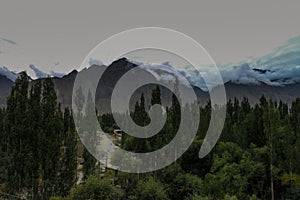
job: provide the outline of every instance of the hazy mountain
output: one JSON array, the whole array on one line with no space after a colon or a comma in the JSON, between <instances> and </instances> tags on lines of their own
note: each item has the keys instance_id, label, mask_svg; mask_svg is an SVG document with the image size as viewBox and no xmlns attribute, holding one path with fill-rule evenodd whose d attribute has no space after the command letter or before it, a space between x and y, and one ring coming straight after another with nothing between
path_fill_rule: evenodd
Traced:
<instances>
[{"instance_id":1,"label":"hazy mountain","mask_svg":"<svg viewBox=\"0 0 300 200\"><path fill-rule=\"evenodd\" d=\"M0 75L4 76L11 80L11 81L15 81L18 77L18 74L8 69L7 67L3 66L1 67L0 68Z\"/></svg>"},{"instance_id":2,"label":"hazy mountain","mask_svg":"<svg viewBox=\"0 0 300 200\"><path fill-rule=\"evenodd\" d=\"M227 96L227 99L232 99L236 98L241 99L246 96L251 104L257 103L262 95L264 95L268 98L271 98L278 101L281 100L288 103L300 96L300 83L292 84L281 86L275 86L269 85L263 82L259 82L258 84L242 84L229 81L225 84L225 88ZM96 94L96 104L99 110L104 111L108 111L110 106L110 98L115 85L122 76L131 69L137 66L136 64L129 62L127 59L123 58L114 62L107 67L103 65L100 66L96 65L91 66L88 70L99 67L105 69L105 72L99 82ZM74 71L69 74L61 78L55 78L53 79L57 89L60 102L64 105L71 105L72 84L68 84L74 81L77 71ZM136 90L131 99L132 103L131 108L135 101L140 97L141 93L144 93L146 100L146 104L149 105L150 101L151 91L156 87L153 85L146 85ZM206 104L209 99L209 94L198 87L192 86L199 100L202 105ZM163 98L163 104L169 104L171 99L171 92L167 89L161 86L161 91ZM264 74L264 71L260 72ZM161 76L163 76L162 72Z\"/></svg>"},{"instance_id":3,"label":"hazy mountain","mask_svg":"<svg viewBox=\"0 0 300 200\"><path fill-rule=\"evenodd\" d=\"M4 76L0 74L0 106L5 105L6 102L6 98L10 92L12 87L14 83L14 82L5 76Z\"/></svg>"},{"instance_id":4,"label":"hazy mountain","mask_svg":"<svg viewBox=\"0 0 300 200\"><path fill-rule=\"evenodd\" d=\"M293 100L300 96L300 83L286 85L284 86L272 86L265 84L267 83L259 82L259 84L238 84L230 82L225 83L226 96L227 94L227 99L231 99L238 98L240 101L243 97L247 97L250 103L253 104L257 103L262 95L263 95L267 98L273 99L274 100L279 101L281 100L290 104Z\"/></svg>"},{"instance_id":5,"label":"hazy mountain","mask_svg":"<svg viewBox=\"0 0 300 200\"><path fill-rule=\"evenodd\" d=\"M278 101L281 100L288 103L300 96L300 83L297 83L280 86L269 85L263 82L259 82L255 84L247 84L230 81L225 84L226 95L227 93L227 99L232 99L236 98L241 99L246 96L251 104L257 103L262 95L264 95L268 98L271 98ZM102 112L106 112L110 110L110 99L114 88L119 79L127 72L138 65L130 62L125 58L120 59L115 61L108 66L102 65L93 65L86 70L93 73L93 70L101 68L104 72L102 77L99 82L96 93L96 100L95 100L97 108ZM75 70L70 73L60 78L58 77L52 77L58 95L58 99L62 106L71 106L72 102L72 93L74 81L78 72ZM140 97L141 93L145 93L146 105L150 105L150 101L151 91L156 87L153 85L146 85L136 90L131 99L131 107L133 107L135 101ZM2 106L14 82L4 76L0 76L0 102ZM209 99L209 94L198 87L192 86L201 104L204 105ZM161 86L161 91L163 98L163 104L168 105L171 99L171 92L167 89ZM268 71L257 69L253 69L260 73L267 73ZM164 72L160 72L160 76L164 76Z\"/></svg>"}]
</instances>

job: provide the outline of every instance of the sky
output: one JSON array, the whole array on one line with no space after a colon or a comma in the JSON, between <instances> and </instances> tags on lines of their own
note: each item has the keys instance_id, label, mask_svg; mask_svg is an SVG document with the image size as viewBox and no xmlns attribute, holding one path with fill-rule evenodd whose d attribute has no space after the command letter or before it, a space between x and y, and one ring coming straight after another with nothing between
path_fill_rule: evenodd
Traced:
<instances>
[{"instance_id":1,"label":"sky","mask_svg":"<svg viewBox=\"0 0 300 200\"><path fill-rule=\"evenodd\" d=\"M155 0L149 1L134 0L122 1L111 0L107 1L78 1L70 0L60 1L56 0L48 1L41 1L29 0L25 1L9 0L2 0L0 4L0 66L5 66L12 70L18 71L25 70L34 74L32 65L47 73L66 73L78 68L89 52L99 43L114 34L133 28L151 26L169 28L179 31L191 37L201 44L209 53L215 62L221 66L226 66L246 60L254 60L258 57L266 59L281 46L286 44L289 40L300 35L300 28L299 24L300 14L299 10L300 6L300 1L273 1L269 0L263 1L256 0L248 1L235 1L231 0L221 1L175 1L171 0L159 1ZM264 61L260 59L261 64Z\"/></svg>"}]
</instances>

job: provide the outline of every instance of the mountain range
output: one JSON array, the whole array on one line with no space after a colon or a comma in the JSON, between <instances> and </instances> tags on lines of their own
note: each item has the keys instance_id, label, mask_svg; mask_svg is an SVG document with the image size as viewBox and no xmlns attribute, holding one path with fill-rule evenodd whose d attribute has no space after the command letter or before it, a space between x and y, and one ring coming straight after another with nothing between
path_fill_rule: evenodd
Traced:
<instances>
[{"instance_id":1,"label":"mountain range","mask_svg":"<svg viewBox=\"0 0 300 200\"><path fill-rule=\"evenodd\" d=\"M229 81L225 83L227 99L232 99L236 98L240 100L246 96L252 105L258 102L263 94L266 98L270 98L277 101L281 100L289 104L296 98L300 97L300 83L295 83L283 85L272 85L259 81L255 84L251 83L249 84L241 83L234 81ZM102 65L93 65L84 70L92 70L98 68L105 70L102 77L99 82L96 93L96 98L95 102L98 109L102 112L108 112L110 107L110 98L115 85L122 76L132 68L137 67L137 65L124 58L115 61L108 66ZM66 75L61 77L52 77L58 97L58 100L62 106L71 106L72 102L72 96L73 86L76 76L79 72L75 70ZM5 106L6 98L9 94L14 83L15 82L8 77L0 73L0 105ZM130 101L135 102L140 96L142 92L145 95L146 103L150 105L150 99L151 91L156 87L153 85L146 85L136 90ZM209 100L209 93L194 85L193 88L200 104L205 105ZM170 104L171 92L167 89L161 86L161 91L163 99L163 104ZM263 73L269 72L267 70L253 69L254 72ZM164 73L159 75L164 76ZM33 84L34 80L32 80Z\"/></svg>"}]
</instances>

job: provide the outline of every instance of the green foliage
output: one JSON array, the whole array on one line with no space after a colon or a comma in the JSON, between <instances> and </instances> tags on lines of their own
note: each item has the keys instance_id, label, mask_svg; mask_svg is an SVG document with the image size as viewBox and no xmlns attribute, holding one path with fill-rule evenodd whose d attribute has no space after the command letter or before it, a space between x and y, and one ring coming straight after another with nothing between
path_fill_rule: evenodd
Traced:
<instances>
[{"instance_id":1,"label":"green foliage","mask_svg":"<svg viewBox=\"0 0 300 200\"><path fill-rule=\"evenodd\" d=\"M58 186L59 193L63 196L67 196L69 191L76 181L77 167L77 140L75 126L70 110L66 107L64 111L63 123L64 129L61 142L62 149L60 157L59 170L59 179L58 183L59 187Z\"/></svg>"},{"instance_id":2,"label":"green foliage","mask_svg":"<svg viewBox=\"0 0 300 200\"><path fill-rule=\"evenodd\" d=\"M24 71L16 81L7 102L7 106L4 117L1 110L0 115L1 120L0 127L1 133L0 140L6 143L1 144L0 153L0 158L7 157L5 163L1 158L0 172L6 179L9 193L24 195L31 199L47 199L53 195L59 195L66 196L74 183L76 172L76 151L75 147L78 140L75 137L75 128L73 124L69 123L64 125L64 121L73 121L70 113L64 116L58 104L53 82L49 77L42 81L38 80L30 85L27 74ZM1 171L3 165L7 165L7 170ZM2 135L6 136L6 140L2 140Z\"/></svg>"},{"instance_id":3,"label":"green foliage","mask_svg":"<svg viewBox=\"0 0 300 200\"><path fill-rule=\"evenodd\" d=\"M85 179L90 175L92 174L95 169L96 160L86 148L84 148L83 155L84 162L83 165L83 169L84 179Z\"/></svg>"},{"instance_id":4,"label":"green foliage","mask_svg":"<svg viewBox=\"0 0 300 200\"><path fill-rule=\"evenodd\" d=\"M202 122L199 128L199 133L191 146L177 162L180 166L180 170L175 169L176 164L151 175L158 178L168 189L168 198L175 199L175 194L181 198L207 198L222 199L226 198L251 199L270 199L272 194L277 198L286 198L297 199L299 189L295 181L289 181L293 184L286 184L288 177L281 174L293 174L295 178L299 172L300 143L299 124L300 101L298 100L292 103L291 112L288 109L288 105L282 102L277 105L277 103L262 97L260 103L251 107L246 97L240 102L236 99L228 102L226 121L221 139L215 148L208 156L203 159L198 159L198 153L201 146L205 131L207 130L210 116L210 104L200 109ZM161 146L166 143L171 136L176 130L175 124L179 123L177 116L179 112L174 111L180 105L176 102L174 94L171 108L167 109L168 119L163 131L165 135L159 140L150 139L150 144L140 143L140 140L130 136L124 136L122 143L122 148L136 152L138 145L142 144L143 151ZM193 194L190 192L182 192L190 195L180 195L175 192L184 191L186 190L175 185L190 179L181 178L189 174L196 175L199 182L203 182L203 188L198 190L199 194ZM140 103L136 103L136 112L132 116L138 120L143 118L139 113L142 109ZM126 188L135 189L134 183L127 182ZM157 93L153 90L152 97L152 103L155 103L153 95ZM189 109L184 108L183 112Z\"/></svg>"},{"instance_id":5,"label":"green foliage","mask_svg":"<svg viewBox=\"0 0 300 200\"><path fill-rule=\"evenodd\" d=\"M70 196L72 200L85 200L89 199L98 200L117 200L121 198L120 192L117 191L110 182L109 180L105 179L100 179L94 176L90 176L86 181L84 184L76 186L77 187L72 188Z\"/></svg>"},{"instance_id":6,"label":"green foliage","mask_svg":"<svg viewBox=\"0 0 300 200\"><path fill-rule=\"evenodd\" d=\"M203 181L198 177L194 175L187 173L183 174L181 174L177 176L176 177L172 182L172 184L170 184L169 191L169 197L172 199L185 199L189 198L194 195L199 195L204 194L204 188Z\"/></svg>"},{"instance_id":7,"label":"green foliage","mask_svg":"<svg viewBox=\"0 0 300 200\"><path fill-rule=\"evenodd\" d=\"M134 200L166 200L168 199L164 186L161 182L157 180L152 177L147 178L149 179L139 181L136 188L134 195L130 196L129 199Z\"/></svg>"},{"instance_id":8,"label":"green foliage","mask_svg":"<svg viewBox=\"0 0 300 200\"><path fill-rule=\"evenodd\" d=\"M63 197L55 196L53 197L51 197L50 200L69 200L71 199L67 197Z\"/></svg>"},{"instance_id":9,"label":"green foliage","mask_svg":"<svg viewBox=\"0 0 300 200\"><path fill-rule=\"evenodd\" d=\"M172 100L172 104L166 111L167 121L160 133L155 136L145 139L136 138L125 134L122 138L122 148L135 152L149 152L163 147L174 137L180 123L180 112L192 112L196 109L200 109L201 117L198 133L190 148L173 164L163 169L154 172L142 174L134 174L111 171L101 175L105 177L111 176L114 180L114 186L106 177L102 180L90 174L95 174L96 162L95 158L85 149L82 154L84 160L83 169L85 183L75 186L77 170L77 139L75 127L71 111L67 108L63 111L58 103L53 84L50 78L30 84L25 72L17 80L7 101L7 107L0 110L0 191L12 194L25 196L29 199L60 199L125 199L181 199L185 200L212 199L271 199L272 194L277 199L300 199L300 99L296 99L291 105L281 102L277 103L262 96L259 104L252 106L245 97L241 102L237 99L228 102L226 120L221 138L211 153L203 159L198 159L198 153L201 146L209 124L211 108L210 102L204 107L198 108L197 104L187 106L181 109L180 104L175 95L178 89L176 83ZM80 87L77 91L76 105L78 109L76 120L85 124L85 136L93 146L96 139L96 128L89 113L95 111L91 91L86 99L87 107L82 107L85 100ZM131 117L138 125L145 126L150 122L145 103L145 98L143 94L132 113L125 113L123 123L127 123L126 118ZM111 114L103 114L99 119L101 126L106 132L111 133L117 126ZM118 164L137 166L141 164L139 160L134 160L116 155L111 161ZM156 87L151 96L151 105L162 104L160 87ZM190 127L184 127L188 133Z\"/></svg>"}]
</instances>

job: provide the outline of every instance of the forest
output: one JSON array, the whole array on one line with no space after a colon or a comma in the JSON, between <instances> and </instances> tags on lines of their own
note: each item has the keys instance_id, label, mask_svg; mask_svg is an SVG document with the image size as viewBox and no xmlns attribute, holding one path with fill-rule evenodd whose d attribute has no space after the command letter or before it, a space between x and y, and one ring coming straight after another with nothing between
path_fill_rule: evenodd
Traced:
<instances>
[{"instance_id":1,"label":"forest","mask_svg":"<svg viewBox=\"0 0 300 200\"><path fill-rule=\"evenodd\" d=\"M275 102L262 96L256 105L251 105L246 98L242 100L234 99L228 101L226 119L222 134L216 146L205 158L199 159L198 154L207 130L211 115L212 104L208 101L206 106L199 107L201 117L197 134L192 144L186 152L171 165L160 170L147 173L126 173L107 168L103 169L97 160L82 145L76 131L72 110L68 108L62 108L57 100L55 89L51 77L36 81L32 85L24 71L16 81L5 107L0 109L0 199L21 199L84 200L88 199L111 200L215 200L224 199L228 200L243 199L249 200L268 199L289 199L296 200L300 199L300 99L295 99L291 105L281 102ZM136 152L149 152L160 148L167 144L173 138L180 123L180 106L174 95L171 104L166 110L167 119L164 128L156 135L146 139L135 138L125 133L122 137L120 146L126 150ZM136 124L143 126L147 125L149 121L144 95L141 96L130 115ZM100 125L105 132L112 134L114 129L119 128L110 112L98 116ZM161 104L161 97L160 86L152 91L151 104ZM194 107L187 107L185 112L191 112ZM79 174L82 174L82 181L79 181Z\"/></svg>"}]
</instances>

